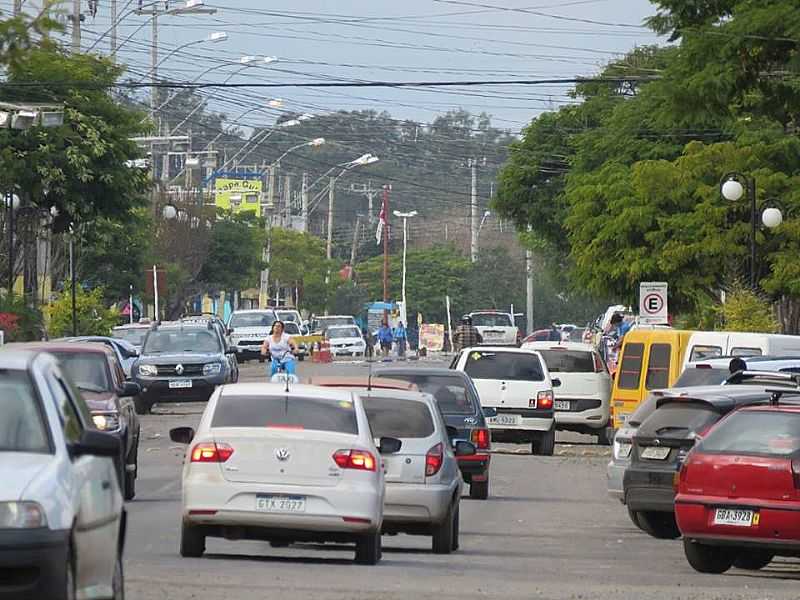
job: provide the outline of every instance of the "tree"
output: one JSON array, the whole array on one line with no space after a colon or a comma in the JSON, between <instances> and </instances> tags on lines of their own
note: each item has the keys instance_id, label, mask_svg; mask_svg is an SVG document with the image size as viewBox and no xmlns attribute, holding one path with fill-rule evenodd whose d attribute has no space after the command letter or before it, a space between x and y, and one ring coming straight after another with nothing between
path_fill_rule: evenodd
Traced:
<instances>
[{"instance_id":1,"label":"tree","mask_svg":"<svg viewBox=\"0 0 800 600\"><path fill-rule=\"evenodd\" d=\"M119 321L119 314L115 309L106 307L102 288L95 288L91 290L85 290L79 285L76 290L77 335L110 335L111 330ZM49 318L48 330L50 337L60 337L72 335L72 309L71 288L66 285L64 291L58 299L47 306L45 310Z\"/></svg>"}]
</instances>

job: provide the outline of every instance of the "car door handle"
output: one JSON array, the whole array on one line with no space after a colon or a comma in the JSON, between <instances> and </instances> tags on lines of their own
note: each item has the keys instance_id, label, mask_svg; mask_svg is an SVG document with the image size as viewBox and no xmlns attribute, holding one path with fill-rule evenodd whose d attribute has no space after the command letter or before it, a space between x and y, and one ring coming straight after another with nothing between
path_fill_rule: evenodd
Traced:
<instances>
[{"instance_id":1,"label":"car door handle","mask_svg":"<svg viewBox=\"0 0 800 600\"><path fill-rule=\"evenodd\" d=\"M108 480L104 480L101 484L103 490L107 490L111 489L111 482Z\"/></svg>"}]
</instances>

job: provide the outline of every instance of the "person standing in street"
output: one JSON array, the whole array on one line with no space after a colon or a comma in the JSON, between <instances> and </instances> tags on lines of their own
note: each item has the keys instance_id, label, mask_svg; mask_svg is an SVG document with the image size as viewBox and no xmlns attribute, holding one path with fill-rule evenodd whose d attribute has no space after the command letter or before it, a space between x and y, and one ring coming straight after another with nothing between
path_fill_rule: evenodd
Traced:
<instances>
[{"instance_id":1,"label":"person standing in street","mask_svg":"<svg viewBox=\"0 0 800 600\"><path fill-rule=\"evenodd\" d=\"M377 333L377 338L380 345L383 357L387 358L392 347L393 335L392 331L387 322L383 321Z\"/></svg>"},{"instance_id":2,"label":"person standing in street","mask_svg":"<svg viewBox=\"0 0 800 600\"><path fill-rule=\"evenodd\" d=\"M467 348L481 344L483 340L477 329L472 322L472 318L468 315L463 316L459 325L453 334L453 347L455 352L458 352L465 348Z\"/></svg>"},{"instance_id":3,"label":"person standing in street","mask_svg":"<svg viewBox=\"0 0 800 600\"><path fill-rule=\"evenodd\" d=\"M394 332L394 340L396 344L397 353L398 357L403 357L405 356L407 340L407 332L402 321L399 321L397 326Z\"/></svg>"}]
</instances>

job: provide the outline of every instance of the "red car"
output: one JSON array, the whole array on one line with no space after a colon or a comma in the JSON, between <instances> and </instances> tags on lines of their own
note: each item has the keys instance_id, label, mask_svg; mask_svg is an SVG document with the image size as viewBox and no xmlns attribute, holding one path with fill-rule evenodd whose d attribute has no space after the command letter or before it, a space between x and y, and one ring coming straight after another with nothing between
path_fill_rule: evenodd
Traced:
<instances>
[{"instance_id":1,"label":"red car","mask_svg":"<svg viewBox=\"0 0 800 600\"><path fill-rule=\"evenodd\" d=\"M760 569L767 565L775 555L800 556L800 405L775 404L746 407L732 413L718 424L690 453L680 471L675 507L677 522L683 536L686 559L695 570L705 573L722 573L734 566L747 569Z\"/></svg>"}]
</instances>

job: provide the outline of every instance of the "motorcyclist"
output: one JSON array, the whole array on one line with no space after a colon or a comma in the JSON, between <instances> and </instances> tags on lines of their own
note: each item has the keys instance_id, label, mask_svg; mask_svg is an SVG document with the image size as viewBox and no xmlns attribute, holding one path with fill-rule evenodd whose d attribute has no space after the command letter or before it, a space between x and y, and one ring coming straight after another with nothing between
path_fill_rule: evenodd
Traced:
<instances>
[{"instance_id":1,"label":"motorcyclist","mask_svg":"<svg viewBox=\"0 0 800 600\"><path fill-rule=\"evenodd\" d=\"M461 319L460 323L453 334L453 342L454 350L457 352L465 348L476 346L482 343L483 339L477 329L473 324L472 318L468 315L464 315Z\"/></svg>"},{"instance_id":2,"label":"motorcyclist","mask_svg":"<svg viewBox=\"0 0 800 600\"><path fill-rule=\"evenodd\" d=\"M265 356L269 354L271 358L271 377L277 374L282 366L288 375L295 376L295 360L294 355L297 351L297 346L292 337L285 333L284 323L281 321L274 321L270 334L264 341L261 347L261 354Z\"/></svg>"}]
</instances>

